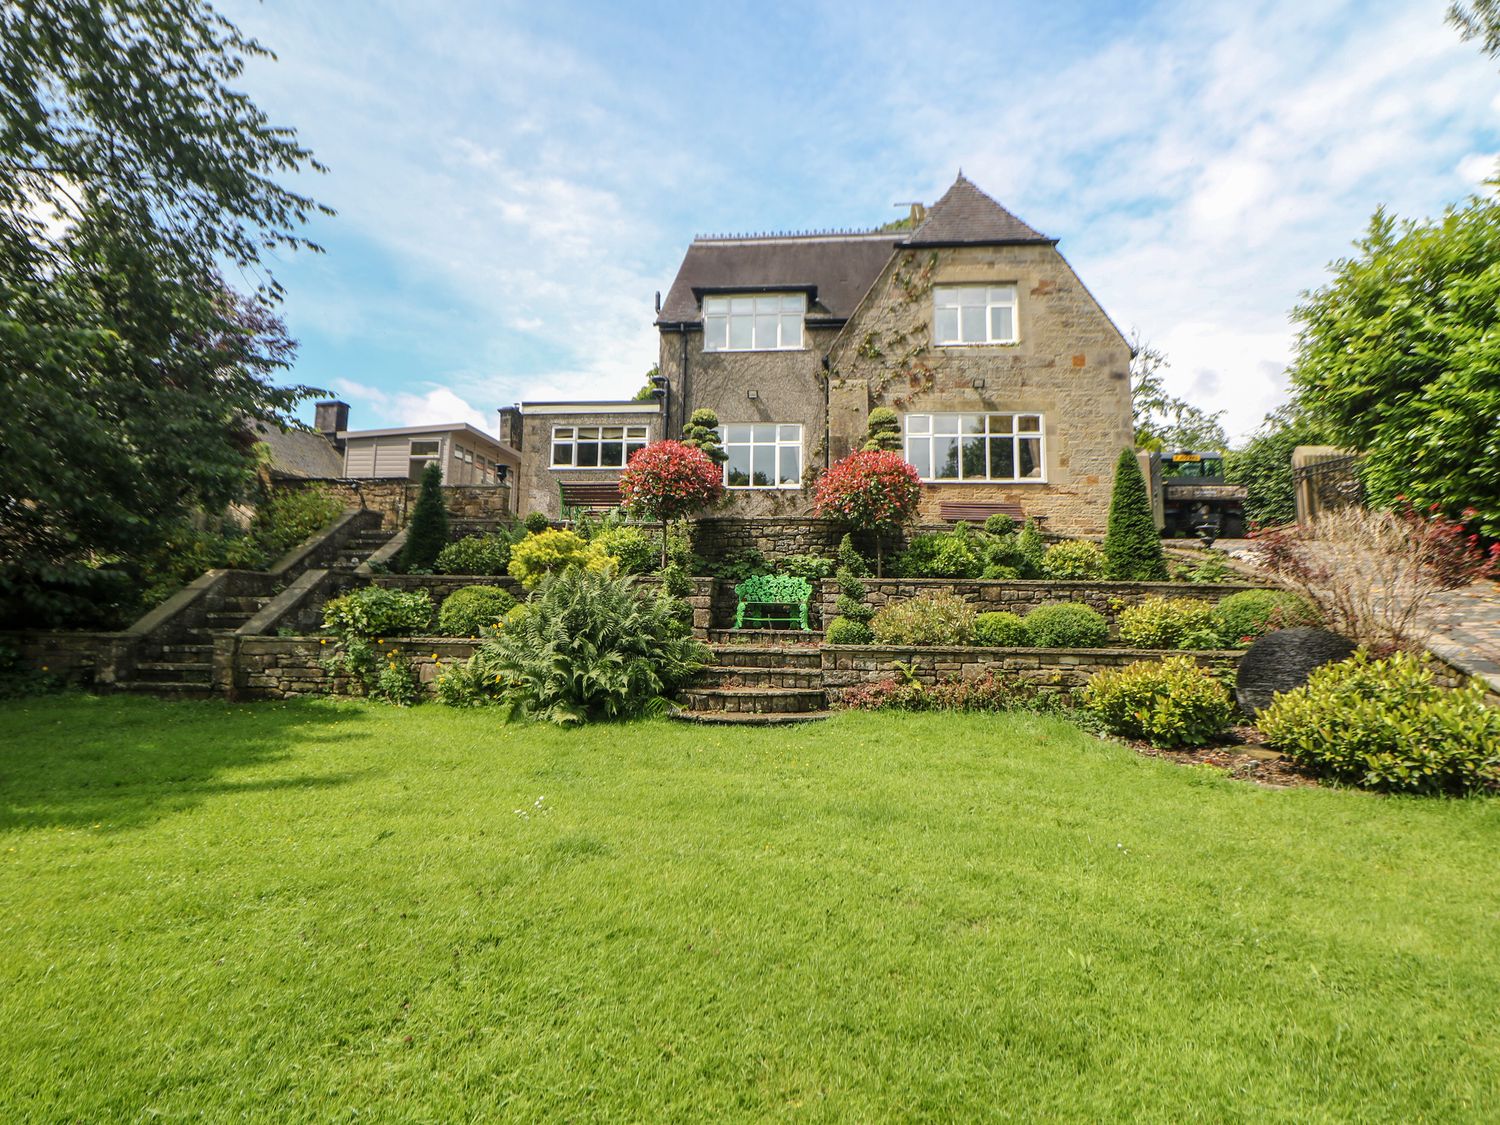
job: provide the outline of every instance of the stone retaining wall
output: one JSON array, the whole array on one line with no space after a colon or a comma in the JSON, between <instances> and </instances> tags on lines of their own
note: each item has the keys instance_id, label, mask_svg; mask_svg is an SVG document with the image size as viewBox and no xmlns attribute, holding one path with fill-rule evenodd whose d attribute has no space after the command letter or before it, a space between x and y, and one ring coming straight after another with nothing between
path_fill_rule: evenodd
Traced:
<instances>
[{"instance_id":1,"label":"stone retaining wall","mask_svg":"<svg viewBox=\"0 0 1500 1125\"><path fill-rule=\"evenodd\" d=\"M335 651L335 641L318 637L243 637L220 639L220 643L232 640L238 647L232 658L234 680L232 697L239 699L282 699L305 695L348 694L350 686L346 678L331 675L321 662ZM424 690L428 693L441 668L467 659L477 647L472 640L443 637L392 638L382 646L415 667Z\"/></svg>"},{"instance_id":2,"label":"stone retaining wall","mask_svg":"<svg viewBox=\"0 0 1500 1125\"><path fill-rule=\"evenodd\" d=\"M1142 661L1153 661L1181 653L1174 651L1113 648L1069 649L943 647L831 646L821 648L824 687L834 699L842 689L903 675L894 667L898 662L909 667L911 673L928 685L949 677L974 679L989 671L1021 679L1050 691L1069 692L1083 687L1094 673ZM1233 671L1243 653L1238 650L1185 652L1203 666Z\"/></svg>"},{"instance_id":3,"label":"stone retaining wall","mask_svg":"<svg viewBox=\"0 0 1500 1125\"><path fill-rule=\"evenodd\" d=\"M364 479L325 479L291 482L278 482L278 487L293 490L315 485L341 499L348 507L381 513L383 529L393 530L404 526L420 491L420 483L390 478ZM444 504L451 519L493 526L497 522L509 522L514 518L510 484L488 485L445 485L442 489Z\"/></svg>"},{"instance_id":4,"label":"stone retaining wall","mask_svg":"<svg viewBox=\"0 0 1500 1125\"><path fill-rule=\"evenodd\" d=\"M862 579L867 589L865 603L877 610L892 601L910 598L925 591L947 591L959 595L982 612L1007 611L1022 615L1043 604L1073 602L1087 604L1112 621L1116 614L1114 604L1135 605L1154 595L1197 598L1215 603L1234 593L1259 587L1241 583L1203 584L1147 582L1140 583L1083 581L1023 580L897 579ZM838 591L835 581L822 582L818 595L825 620L832 620Z\"/></svg>"}]
</instances>

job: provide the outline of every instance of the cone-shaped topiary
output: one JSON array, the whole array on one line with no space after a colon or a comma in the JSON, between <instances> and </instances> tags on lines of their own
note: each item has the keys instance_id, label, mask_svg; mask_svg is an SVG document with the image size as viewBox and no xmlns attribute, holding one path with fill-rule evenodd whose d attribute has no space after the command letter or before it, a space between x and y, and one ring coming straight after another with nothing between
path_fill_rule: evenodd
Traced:
<instances>
[{"instance_id":1,"label":"cone-shaped topiary","mask_svg":"<svg viewBox=\"0 0 1500 1125\"><path fill-rule=\"evenodd\" d=\"M728 455L722 447L719 432L719 420L715 412L705 408L693 412L683 430L682 437L683 444L701 449L714 463L723 464L727 459Z\"/></svg>"},{"instance_id":2,"label":"cone-shaped topiary","mask_svg":"<svg viewBox=\"0 0 1500 1125\"><path fill-rule=\"evenodd\" d=\"M437 462L429 462L423 473L420 493L408 525L407 538L398 560L398 570L404 573L431 571L438 555L449 543L450 535L448 517L441 492L442 470Z\"/></svg>"},{"instance_id":3,"label":"cone-shaped topiary","mask_svg":"<svg viewBox=\"0 0 1500 1125\"><path fill-rule=\"evenodd\" d=\"M1105 578L1119 581L1166 581L1169 574L1146 487L1135 453L1130 448L1124 448L1117 461L1105 543Z\"/></svg>"},{"instance_id":4,"label":"cone-shaped topiary","mask_svg":"<svg viewBox=\"0 0 1500 1125\"><path fill-rule=\"evenodd\" d=\"M869 414L866 433L862 448L866 451L902 451L899 417L893 409L884 406L874 408Z\"/></svg>"}]
</instances>

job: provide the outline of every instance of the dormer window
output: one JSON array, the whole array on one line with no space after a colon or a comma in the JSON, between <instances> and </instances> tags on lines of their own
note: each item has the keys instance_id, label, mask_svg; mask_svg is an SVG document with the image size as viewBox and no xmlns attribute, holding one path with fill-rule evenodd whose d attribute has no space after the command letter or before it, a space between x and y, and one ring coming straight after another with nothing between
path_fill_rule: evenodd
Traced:
<instances>
[{"instance_id":1,"label":"dormer window","mask_svg":"<svg viewBox=\"0 0 1500 1125\"><path fill-rule=\"evenodd\" d=\"M806 309L806 295L802 293L706 296L703 300L704 351L790 350L803 348L803 321Z\"/></svg>"},{"instance_id":2,"label":"dormer window","mask_svg":"<svg viewBox=\"0 0 1500 1125\"><path fill-rule=\"evenodd\" d=\"M1017 302L1015 286L962 285L934 287L934 343L939 346L1010 344L1017 342Z\"/></svg>"}]
</instances>

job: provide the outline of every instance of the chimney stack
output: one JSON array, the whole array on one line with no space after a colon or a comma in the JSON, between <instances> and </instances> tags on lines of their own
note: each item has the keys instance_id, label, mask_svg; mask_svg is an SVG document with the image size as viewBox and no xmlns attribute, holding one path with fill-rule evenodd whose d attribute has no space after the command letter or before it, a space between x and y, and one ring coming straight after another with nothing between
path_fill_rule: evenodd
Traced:
<instances>
[{"instance_id":1,"label":"chimney stack","mask_svg":"<svg viewBox=\"0 0 1500 1125\"><path fill-rule=\"evenodd\" d=\"M518 405L498 409L499 421L499 431L498 436L501 443L517 450L522 448L522 437L521 412Z\"/></svg>"},{"instance_id":2,"label":"chimney stack","mask_svg":"<svg viewBox=\"0 0 1500 1125\"><path fill-rule=\"evenodd\" d=\"M350 407L347 403L336 400L316 402L314 428L321 433L342 453L346 442L338 437L339 432L347 431Z\"/></svg>"}]
</instances>

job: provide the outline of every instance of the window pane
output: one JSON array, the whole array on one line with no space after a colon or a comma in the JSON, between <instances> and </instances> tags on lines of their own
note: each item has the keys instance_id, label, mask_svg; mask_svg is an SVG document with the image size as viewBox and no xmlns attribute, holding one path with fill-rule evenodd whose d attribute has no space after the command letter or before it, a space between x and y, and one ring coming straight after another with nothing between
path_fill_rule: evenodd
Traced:
<instances>
[{"instance_id":1,"label":"window pane","mask_svg":"<svg viewBox=\"0 0 1500 1125\"><path fill-rule=\"evenodd\" d=\"M768 486L774 483L775 474L774 447L757 445L752 447L753 458L752 465L752 484L756 486Z\"/></svg>"},{"instance_id":2,"label":"window pane","mask_svg":"<svg viewBox=\"0 0 1500 1125\"><path fill-rule=\"evenodd\" d=\"M749 474L750 470L750 452L748 446L736 446L727 448L728 456L728 485L736 487L747 486L750 482Z\"/></svg>"},{"instance_id":3,"label":"window pane","mask_svg":"<svg viewBox=\"0 0 1500 1125\"><path fill-rule=\"evenodd\" d=\"M961 337L963 342L968 343L984 342L986 338L985 333L985 310L983 306L966 306L961 309Z\"/></svg>"},{"instance_id":4,"label":"window pane","mask_svg":"<svg viewBox=\"0 0 1500 1125\"><path fill-rule=\"evenodd\" d=\"M1040 420L1039 416L1031 415L1024 415L1018 417L1018 430L1025 432L1038 432L1040 429Z\"/></svg>"},{"instance_id":5,"label":"window pane","mask_svg":"<svg viewBox=\"0 0 1500 1125\"><path fill-rule=\"evenodd\" d=\"M777 429L776 425L758 424L750 428L752 432L752 441L770 443L775 442Z\"/></svg>"},{"instance_id":6,"label":"window pane","mask_svg":"<svg viewBox=\"0 0 1500 1125\"><path fill-rule=\"evenodd\" d=\"M713 314L723 315L727 313L729 303L726 297L704 297L703 310L705 316Z\"/></svg>"},{"instance_id":7,"label":"window pane","mask_svg":"<svg viewBox=\"0 0 1500 1125\"><path fill-rule=\"evenodd\" d=\"M957 303L958 297L958 291L952 287L934 287L934 296L935 302L939 305L953 305Z\"/></svg>"},{"instance_id":8,"label":"window pane","mask_svg":"<svg viewBox=\"0 0 1500 1125\"><path fill-rule=\"evenodd\" d=\"M799 446L783 446L778 449L779 466L780 470L779 483L784 484L797 484L800 480L800 455L801 451Z\"/></svg>"},{"instance_id":9,"label":"window pane","mask_svg":"<svg viewBox=\"0 0 1500 1125\"><path fill-rule=\"evenodd\" d=\"M983 479L986 475L986 440L982 437L965 437L962 441L962 476L966 479Z\"/></svg>"},{"instance_id":10,"label":"window pane","mask_svg":"<svg viewBox=\"0 0 1500 1125\"><path fill-rule=\"evenodd\" d=\"M1013 322L1013 310L1007 306L996 306L991 309L991 339L998 341L1008 341L1014 339Z\"/></svg>"},{"instance_id":11,"label":"window pane","mask_svg":"<svg viewBox=\"0 0 1500 1125\"><path fill-rule=\"evenodd\" d=\"M705 350L723 350L727 345L728 320L723 315L705 318L705 335L704 344Z\"/></svg>"},{"instance_id":12,"label":"window pane","mask_svg":"<svg viewBox=\"0 0 1500 1125\"><path fill-rule=\"evenodd\" d=\"M747 425L729 425L724 428L726 435L725 442L741 443L749 442L752 428Z\"/></svg>"},{"instance_id":13,"label":"window pane","mask_svg":"<svg viewBox=\"0 0 1500 1125\"><path fill-rule=\"evenodd\" d=\"M440 443L436 441L425 440L419 441L414 440L410 444L410 456L434 456L438 454Z\"/></svg>"},{"instance_id":14,"label":"window pane","mask_svg":"<svg viewBox=\"0 0 1500 1125\"><path fill-rule=\"evenodd\" d=\"M758 349L772 349L778 346L777 339L778 319L777 315L757 314L754 319L754 346Z\"/></svg>"},{"instance_id":15,"label":"window pane","mask_svg":"<svg viewBox=\"0 0 1500 1125\"><path fill-rule=\"evenodd\" d=\"M984 287L974 286L963 286L955 290L958 302L961 306L970 307L984 307L987 302L987 291Z\"/></svg>"},{"instance_id":16,"label":"window pane","mask_svg":"<svg viewBox=\"0 0 1500 1125\"><path fill-rule=\"evenodd\" d=\"M914 466L920 478L927 479L931 477L931 439L926 437L908 439L906 452L907 460Z\"/></svg>"},{"instance_id":17,"label":"window pane","mask_svg":"<svg viewBox=\"0 0 1500 1125\"><path fill-rule=\"evenodd\" d=\"M607 426L602 428L602 437L607 440L620 440L623 436L624 428L619 426Z\"/></svg>"},{"instance_id":18,"label":"window pane","mask_svg":"<svg viewBox=\"0 0 1500 1125\"><path fill-rule=\"evenodd\" d=\"M749 316L735 316L730 318L729 327L729 347L736 349L749 349L752 345L752 338L753 318Z\"/></svg>"},{"instance_id":19,"label":"window pane","mask_svg":"<svg viewBox=\"0 0 1500 1125\"><path fill-rule=\"evenodd\" d=\"M1024 478L1041 477L1040 444L1040 439L1036 438L1018 438L1020 468L1019 477Z\"/></svg>"},{"instance_id":20,"label":"window pane","mask_svg":"<svg viewBox=\"0 0 1500 1125\"><path fill-rule=\"evenodd\" d=\"M988 421L989 432L993 434L1007 434L1012 432L1014 419L1013 415L990 415Z\"/></svg>"},{"instance_id":21,"label":"window pane","mask_svg":"<svg viewBox=\"0 0 1500 1125\"><path fill-rule=\"evenodd\" d=\"M576 466L581 467L598 467L599 446L598 442L584 442L580 441L577 445L577 457Z\"/></svg>"},{"instance_id":22,"label":"window pane","mask_svg":"<svg viewBox=\"0 0 1500 1125\"><path fill-rule=\"evenodd\" d=\"M627 439L638 439L644 441L647 437L648 427L643 425L639 426L627 426L625 429Z\"/></svg>"},{"instance_id":23,"label":"window pane","mask_svg":"<svg viewBox=\"0 0 1500 1125\"><path fill-rule=\"evenodd\" d=\"M984 433L984 416L980 415L960 415L961 432L965 434Z\"/></svg>"},{"instance_id":24,"label":"window pane","mask_svg":"<svg viewBox=\"0 0 1500 1125\"><path fill-rule=\"evenodd\" d=\"M958 313L956 308L950 307L939 307L935 314L935 336L937 341L941 343L953 342L958 340Z\"/></svg>"},{"instance_id":25,"label":"window pane","mask_svg":"<svg viewBox=\"0 0 1500 1125\"><path fill-rule=\"evenodd\" d=\"M906 416L905 422L907 434L927 434L931 432L931 415L912 414Z\"/></svg>"},{"instance_id":26,"label":"window pane","mask_svg":"<svg viewBox=\"0 0 1500 1125\"><path fill-rule=\"evenodd\" d=\"M956 415L935 415L933 419L933 432L937 434L957 434L959 430L960 418Z\"/></svg>"},{"instance_id":27,"label":"window pane","mask_svg":"<svg viewBox=\"0 0 1500 1125\"><path fill-rule=\"evenodd\" d=\"M991 439L989 454L990 459L989 474L992 479L1001 480L1009 480L1015 478L1013 440L1007 437Z\"/></svg>"},{"instance_id":28,"label":"window pane","mask_svg":"<svg viewBox=\"0 0 1500 1125\"><path fill-rule=\"evenodd\" d=\"M957 437L937 437L933 439L934 455L934 478L955 480L959 478L958 470L959 462L959 445Z\"/></svg>"},{"instance_id":29,"label":"window pane","mask_svg":"<svg viewBox=\"0 0 1500 1125\"><path fill-rule=\"evenodd\" d=\"M552 461L553 465L572 465L572 444L565 442L555 442L553 446Z\"/></svg>"},{"instance_id":30,"label":"window pane","mask_svg":"<svg viewBox=\"0 0 1500 1125\"><path fill-rule=\"evenodd\" d=\"M988 299L991 304L1008 304L1013 305L1015 301L1015 288L1008 286L1002 287L991 287L988 291Z\"/></svg>"},{"instance_id":31,"label":"window pane","mask_svg":"<svg viewBox=\"0 0 1500 1125\"><path fill-rule=\"evenodd\" d=\"M785 295L781 300L781 311L801 313L805 311L806 303L806 296L802 294Z\"/></svg>"},{"instance_id":32,"label":"window pane","mask_svg":"<svg viewBox=\"0 0 1500 1125\"><path fill-rule=\"evenodd\" d=\"M781 347L800 347L802 343L802 317L797 314L783 314L780 319L781 323Z\"/></svg>"},{"instance_id":33,"label":"window pane","mask_svg":"<svg viewBox=\"0 0 1500 1125\"><path fill-rule=\"evenodd\" d=\"M579 427L577 430L577 435L580 440L598 440L600 433L600 428L596 426L592 427Z\"/></svg>"},{"instance_id":34,"label":"window pane","mask_svg":"<svg viewBox=\"0 0 1500 1125\"><path fill-rule=\"evenodd\" d=\"M618 467L623 465L623 441L605 441L601 448L601 464L610 467Z\"/></svg>"},{"instance_id":35,"label":"window pane","mask_svg":"<svg viewBox=\"0 0 1500 1125\"><path fill-rule=\"evenodd\" d=\"M778 439L783 442L788 441L800 442L801 438L801 429L800 425L780 425L778 428Z\"/></svg>"},{"instance_id":36,"label":"window pane","mask_svg":"<svg viewBox=\"0 0 1500 1125\"><path fill-rule=\"evenodd\" d=\"M732 298L730 301L730 310L731 314L752 314L754 310L754 298L744 297L742 298Z\"/></svg>"}]
</instances>

